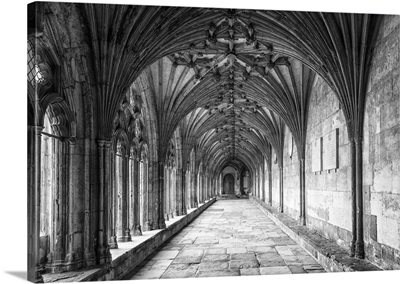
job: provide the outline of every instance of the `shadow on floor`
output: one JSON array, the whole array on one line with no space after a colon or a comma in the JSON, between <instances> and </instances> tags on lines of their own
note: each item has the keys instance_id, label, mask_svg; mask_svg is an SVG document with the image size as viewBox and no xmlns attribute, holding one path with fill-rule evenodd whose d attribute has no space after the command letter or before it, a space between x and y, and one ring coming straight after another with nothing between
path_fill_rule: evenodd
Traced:
<instances>
[{"instance_id":1,"label":"shadow on floor","mask_svg":"<svg viewBox=\"0 0 400 284\"><path fill-rule=\"evenodd\" d=\"M27 280L27 272L25 271L4 271L7 273L21 279L26 280Z\"/></svg>"}]
</instances>

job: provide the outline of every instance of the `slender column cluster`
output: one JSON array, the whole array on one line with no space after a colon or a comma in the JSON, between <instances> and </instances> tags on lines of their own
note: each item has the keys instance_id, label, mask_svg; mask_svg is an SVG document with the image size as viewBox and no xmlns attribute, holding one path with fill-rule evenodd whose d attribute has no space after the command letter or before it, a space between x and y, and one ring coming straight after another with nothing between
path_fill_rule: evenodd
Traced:
<instances>
[{"instance_id":1,"label":"slender column cluster","mask_svg":"<svg viewBox=\"0 0 400 284\"><path fill-rule=\"evenodd\" d=\"M44 128L40 126L29 126L28 129L28 200L28 280L34 282L44 282L41 273L39 248L40 220L40 177L41 169L40 165L41 141L41 132Z\"/></svg>"}]
</instances>

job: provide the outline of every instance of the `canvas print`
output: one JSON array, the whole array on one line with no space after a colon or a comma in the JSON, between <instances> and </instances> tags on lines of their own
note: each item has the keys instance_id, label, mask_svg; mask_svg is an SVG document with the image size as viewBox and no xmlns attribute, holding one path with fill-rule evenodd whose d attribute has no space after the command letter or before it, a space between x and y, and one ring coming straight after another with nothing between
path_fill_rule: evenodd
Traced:
<instances>
[{"instance_id":1,"label":"canvas print","mask_svg":"<svg viewBox=\"0 0 400 284\"><path fill-rule=\"evenodd\" d=\"M207 277L231 277L263 275L395 270L400 269L400 15L193 7L154 6L86 3L34 2L27 6L28 24L27 44L28 176L28 280L34 282L66 282Z\"/></svg>"}]
</instances>

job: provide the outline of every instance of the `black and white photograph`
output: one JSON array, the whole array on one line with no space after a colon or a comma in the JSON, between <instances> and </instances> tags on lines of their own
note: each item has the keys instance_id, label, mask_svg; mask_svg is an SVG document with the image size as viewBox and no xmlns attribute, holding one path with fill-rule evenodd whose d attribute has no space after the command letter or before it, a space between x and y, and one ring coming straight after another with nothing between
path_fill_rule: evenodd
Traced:
<instances>
[{"instance_id":1,"label":"black and white photograph","mask_svg":"<svg viewBox=\"0 0 400 284\"><path fill-rule=\"evenodd\" d=\"M331 282L335 274L341 274L340 282L368 283L369 274L376 280L396 282L400 269L400 21L399 8L385 9L386 13L360 10L306 8L269 8L268 3L246 7L246 3L179 3L79 2L25 2L18 19L26 18L26 34L20 34L22 50L27 46L27 84L21 76L14 84L23 85L20 92L7 91L8 96L20 97L9 112L3 130L11 138L15 129L22 129L20 148L24 148L19 166L1 165L25 176L21 186L7 183L7 189L18 195L3 214L14 227L5 226L3 246L14 246L13 235L20 235L22 263L26 273L4 268L10 279L42 283L128 280L151 284L146 280L200 282L281 281L307 283ZM17 127L12 122L17 106L24 114ZM24 206L22 221L12 223L13 213Z\"/></svg>"}]
</instances>

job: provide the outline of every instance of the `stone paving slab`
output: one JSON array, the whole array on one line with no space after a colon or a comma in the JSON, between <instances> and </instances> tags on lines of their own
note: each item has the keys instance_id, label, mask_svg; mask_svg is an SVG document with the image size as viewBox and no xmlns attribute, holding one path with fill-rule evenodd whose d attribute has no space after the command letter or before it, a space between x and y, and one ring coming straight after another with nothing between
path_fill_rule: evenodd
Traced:
<instances>
[{"instance_id":1,"label":"stone paving slab","mask_svg":"<svg viewBox=\"0 0 400 284\"><path fill-rule=\"evenodd\" d=\"M256 275L260 275L259 268L247 268L245 269L240 269L240 276L245 276Z\"/></svg>"},{"instance_id":2,"label":"stone paving slab","mask_svg":"<svg viewBox=\"0 0 400 284\"><path fill-rule=\"evenodd\" d=\"M216 277L303 273L315 273L326 272L321 265L310 255L286 234L249 199L223 199L214 203L196 219L145 261L132 279L177 278L200 277Z\"/></svg>"},{"instance_id":3,"label":"stone paving slab","mask_svg":"<svg viewBox=\"0 0 400 284\"><path fill-rule=\"evenodd\" d=\"M272 220L285 232L308 250L306 251L295 244L287 245L301 261L303 265L315 263L318 265L323 265L324 269L329 272L371 271L379 271L383 270L366 259L360 259L349 256L349 251L335 243L335 242L324 237L317 232L305 226L299 225L297 220L294 219L284 213L280 213L277 209L261 201L254 197L251 197L251 201L265 214ZM312 270L308 270L307 273L324 272L326 271ZM319 264L314 258L309 259L310 255L312 255L319 260ZM277 239L276 241L278 246L280 241Z\"/></svg>"}]
</instances>

